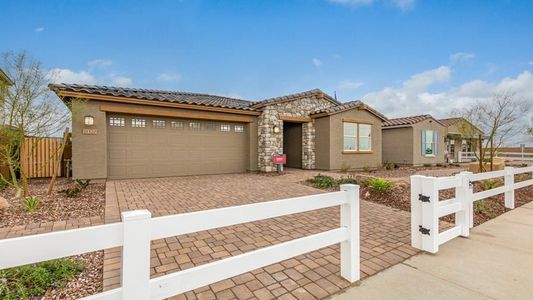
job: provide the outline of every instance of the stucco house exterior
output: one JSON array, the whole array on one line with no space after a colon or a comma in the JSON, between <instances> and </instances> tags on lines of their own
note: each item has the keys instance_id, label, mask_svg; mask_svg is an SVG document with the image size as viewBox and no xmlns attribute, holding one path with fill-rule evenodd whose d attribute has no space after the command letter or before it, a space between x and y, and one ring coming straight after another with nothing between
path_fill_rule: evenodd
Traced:
<instances>
[{"instance_id":1,"label":"stucco house exterior","mask_svg":"<svg viewBox=\"0 0 533 300\"><path fill-rule=\"evenodd\" d=\"M390 161L402 165L417 165L445 163L445 147L444 138L446 134L446 128L440 121L435 119L430 115L420 115L386 120L382 124L382 139L383 161Z\"/></svg>"},{"instance_id":2,"label":"stucco house exterior","mask_svg":"<svg viewBox=\"0 0 533 300\"><path fill-rule=\"evenodd\" d=\"M459 152L478 152L480 136L482 141L484 133L465 118L457 117L455 118L440 119L439 121L446 127L445 146L447 151L450 155L450 160L457 162L459 161Z\"/></svg>"},{"instance_id":3,"label":"stucco house exterior","mask_svg":"<svg viewBox=\"0 0 533 300\"><path fill-rule=\"evenodd\" d=\"M272 172L276 169L271 160L272 153L287 153L287 166L305 169L340 169L344 164L356 169L381 164L381 122L387 120L384 116L360 101L341 103L317 89L256 102L213 95L155 90L69 84L50 84L50 88L72 109L72 154L74 178L107 179L160 177L190 175L232 173L250 171Z\"/></svg>"}]
</instances>

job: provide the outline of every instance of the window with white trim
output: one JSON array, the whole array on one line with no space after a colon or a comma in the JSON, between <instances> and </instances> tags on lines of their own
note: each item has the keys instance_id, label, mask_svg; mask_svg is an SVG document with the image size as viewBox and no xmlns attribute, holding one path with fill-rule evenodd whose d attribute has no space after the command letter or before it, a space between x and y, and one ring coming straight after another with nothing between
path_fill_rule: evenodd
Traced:
<instances>
[{"instance_id":1,"label":"window with white trim","mask_svg":"<svg viewBox=\"0 0 533 300\"><path fill-rule=\"evenodd\" d=\"M119 117L110 117L109 121L109 125L111 126L124 127L125 125L125 118Z\"/></svg>"},{"instance_id":2,"label":"window with white trim","mask_svg":"<svg viewBox=\"0 0 533 300\"><path fill-rule=\"evenodd\" d=\"M429 130L425 130L424 133L424 155L429 156L434 156L435 154L434 132L435 131Z\"/></svg>"},{"instance_id":3,"label":"window with white trim","mask_svg":"<svg viewBox=\"0 0 533 300\"><path fill-rule=\"evenodd\" d=\"M200 130L201 128L201 123L197 122L190 122L189 124L189 128L193 130Z\"/></svg>"},{"instance_id":4,"label":"window with white trim","mask_svg":"<svg viewBox=\"0 0 533 300\"><path fill-rule=\"evenodd\" d=\"M146 126L146 120L144 119L138 119L134 118L132 119L131 120L131 126L135 128L145 128Z\"/></svg>"},{"instance_id":5,"label":"window with white trim","mask_svg":"<svg viewBox=\"0 0 533 300\"><path fill-rule=\"evenodd\" d=\"M163 120L153 120L153 128L156 128L161 129L166 127L166 122Z\"/></svg>"},{"instance_id":6,"label":"window with white trim","mask_svg":"<svg viewBox=\"0 0 533 300\"><path fill-rule=\"evenodd\" d=\"M220 127L220 131L223 132L230 132L231 130L231 125L229 124L221 124Z\"/></svg>"},{"instance_id":7,"label":"window with white trim","mask_svg":"<svg viewBox=\"0 0 533 300\"><path fill-rule=\"evenodd\" d=\"M235 132L238 133L243 133L244 131L244 126L242 125L235 125L234 128Z\"/></svg>"},{"instance_id":8,"label":"window with white trim","mask_svg":"<svg viewBox=\"0 0 533 300\"><path fill-rule=\"evenodd\" d=\"M371 145L372 143L371 135L372 131L372 125L370 124L350 122L343 122L344 138L343 144L344 142L343 151L371 151L372 149Z\"/></svg>"},{"instance_id":9,"label":"window with white trim","mask_svg":"<svg viewBox=\"0 0 533 300\"><path fill-rule=\"evenodd\" d=\"M180 129L184 128L183 127L183 122L177 121L171 121L171 128Z\"/></svg>"}]
</instances>

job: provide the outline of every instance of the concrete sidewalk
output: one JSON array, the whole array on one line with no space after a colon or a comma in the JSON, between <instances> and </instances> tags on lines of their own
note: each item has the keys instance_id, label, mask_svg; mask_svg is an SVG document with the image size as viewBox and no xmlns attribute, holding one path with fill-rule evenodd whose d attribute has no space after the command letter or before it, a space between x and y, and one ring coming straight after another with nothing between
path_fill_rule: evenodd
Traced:
<instances>
[{"instance_id":1,"label":"concrete sidewalk","mask_svg":"<svg viewBox=\"0 0 533 300\"><path fill-rule=\"evenodd\" d=\"M533 239L533 201L481 225L473 229L469 238L457 238L441 246L439 252L434 255L424 253L411 258L361 282L359 286L352 287L343 293L332 297L339 300L346 299L533 299Z\"/></svg>"}]
</instances>

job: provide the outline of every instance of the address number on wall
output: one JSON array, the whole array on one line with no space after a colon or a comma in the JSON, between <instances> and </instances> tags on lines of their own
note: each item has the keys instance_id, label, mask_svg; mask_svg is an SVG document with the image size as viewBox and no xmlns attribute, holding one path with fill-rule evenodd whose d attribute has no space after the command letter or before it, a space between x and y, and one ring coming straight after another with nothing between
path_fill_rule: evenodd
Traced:
<instances>
[{"instance_id":1,"label":"address number on wall","mask_svg":"<svg viewBox=\"0 0 533 300\"><path fill-rule=\"evenodd\" d=\"M87 129L83 129L82 134L87 135L96 135L97 133L97 129L91 128L85 128Z\"/></svg>"}]
</instances>

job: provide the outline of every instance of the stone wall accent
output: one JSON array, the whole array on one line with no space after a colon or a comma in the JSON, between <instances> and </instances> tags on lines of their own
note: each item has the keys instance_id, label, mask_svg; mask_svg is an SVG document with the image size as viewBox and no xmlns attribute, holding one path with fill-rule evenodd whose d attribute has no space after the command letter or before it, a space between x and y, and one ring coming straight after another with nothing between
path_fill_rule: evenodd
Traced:
<instances>
[{"instance_id":1,"label":"stone wall accent","mask_svg":"<svg viewBox=\"0 0 533 300\"><path fill-rule=\"evenodd\" d=\"M310 97L287 102L277 103L264 107L262 113L258 119L258 170L265 172L270 172L275 171L275 167L271 160L271 155L276 151L283 153L283 121L279 118L283 116L292 117L309 117L311 113L317 110L333 106L333 102L320 98ZM302 124L302 169L315 169L315 134L314 121ZM280 133L273 133L274 126L280 127Z\"/></svg>"}]
</instances>

